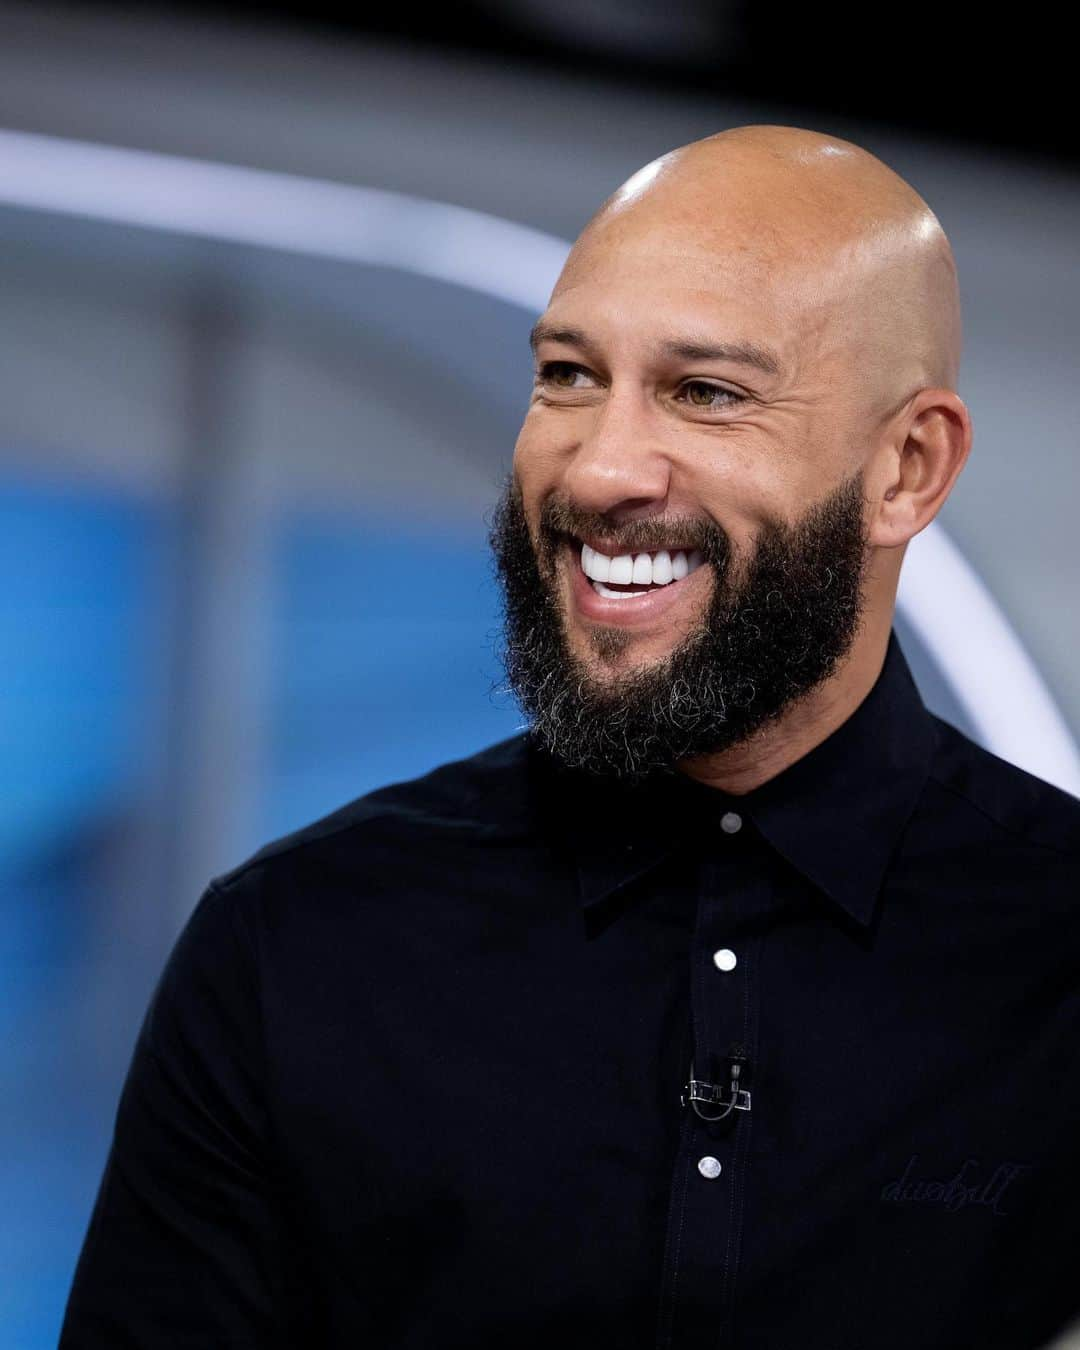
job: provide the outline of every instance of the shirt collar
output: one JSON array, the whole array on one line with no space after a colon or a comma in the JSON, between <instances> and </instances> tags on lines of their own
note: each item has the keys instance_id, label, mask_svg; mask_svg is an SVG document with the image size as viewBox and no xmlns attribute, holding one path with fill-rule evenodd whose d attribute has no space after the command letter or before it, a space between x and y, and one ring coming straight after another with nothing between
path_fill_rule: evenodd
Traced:
<instances>
[{"instance_id":1,"label":"shirt collar","mask_svg":"<svg viewBox=\"0 0 1080 1350\"><path fill-rule=\"evenodd\" d=\"M836 731L788 769L749 794L736 797L689 780L679 773L652 776L640 784L628 785L561 768L535 746L530 750L547 784L542 796L558 818L561 836L568 840L578 872L582 903L588 907L621 889L671 854L688 830L719 829L722 814L736 809L787 862L860 924L869 925L889 860L924 786L936 740L933 720L922 701L894 632L890 637L882 670L869 695Z\"/></svg>"}]
</instances>

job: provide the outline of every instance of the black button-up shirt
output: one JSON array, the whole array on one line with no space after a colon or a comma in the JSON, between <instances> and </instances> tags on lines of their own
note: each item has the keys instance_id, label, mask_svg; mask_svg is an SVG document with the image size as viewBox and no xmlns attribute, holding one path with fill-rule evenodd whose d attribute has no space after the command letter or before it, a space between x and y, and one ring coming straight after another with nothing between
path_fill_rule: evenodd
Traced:
<instances>
[{"instance_id":1,"label":"black button-up shirt","mask_svg":"<svg viewBox=\"0 0 1080 1350\"><path fill-rule=\"evenodd\" d=\"M1078 802L986 753L925 711L894 637L879 681L852 718L810 754L753 793L733 798L672 773L631 788L561 769L525 735L406 784L390 786L267 848L208 888L172 952L142 1027L119 1107L114 1141L72 1289L62 1347L652 1347L865 1350L1040 1346L1080 1309Z\"/></svg>"}]
</instances>

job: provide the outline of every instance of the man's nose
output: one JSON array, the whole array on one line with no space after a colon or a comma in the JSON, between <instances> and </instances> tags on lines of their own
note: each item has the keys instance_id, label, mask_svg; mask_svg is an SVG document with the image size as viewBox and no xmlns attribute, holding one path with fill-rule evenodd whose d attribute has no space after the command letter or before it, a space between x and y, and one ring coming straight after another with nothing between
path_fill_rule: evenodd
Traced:
<instances>
[{"instance_id":1,"label":"man's nose","mask_svg":"<svg viewBox=\"0 0 1080 1350\"><path fill-rule=\"evenodd\" d=\"M657 442L656 431L646 410L631 393L621 396L611 394L595 411L581 439L574 447L565 474L565 487L570 499L580 508L598 513L647 514L665 505L670 487L671 463Z\"/></svg>"}]
</instances>

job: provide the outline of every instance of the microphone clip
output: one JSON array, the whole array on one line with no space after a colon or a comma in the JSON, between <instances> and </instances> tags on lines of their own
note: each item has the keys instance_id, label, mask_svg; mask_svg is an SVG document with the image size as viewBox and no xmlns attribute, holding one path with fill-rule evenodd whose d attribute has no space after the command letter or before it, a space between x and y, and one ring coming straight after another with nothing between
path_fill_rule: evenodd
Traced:
<instances>
[{"instance_id":1,"label":"microphone clip","mask_svg":"<svg viewBox=\"0 0 1080 1350\"><path fill-rule=\"evenodd\" d=\"M750 1112L751 1108L751 1093L739 1087L739 1080L746 1061L745 1056L736 1052L730 1058L730 1078L727 1086L713 1084L694 1078L694 1067L691 1061L689 1079L680 1096L680 1104L684 1107L689 1103L700 1119L710 1122L722 1121L735 1110ZM700 1104L710 1107L719 1107L720 1111L713 1113L704 1112Z\"/></svg>"}]
</instances>

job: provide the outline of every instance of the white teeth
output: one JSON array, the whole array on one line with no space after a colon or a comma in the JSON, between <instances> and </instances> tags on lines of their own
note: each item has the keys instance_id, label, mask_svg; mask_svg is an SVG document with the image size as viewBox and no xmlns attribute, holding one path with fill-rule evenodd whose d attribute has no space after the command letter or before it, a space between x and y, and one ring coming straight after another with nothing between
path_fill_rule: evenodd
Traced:
<instances>
[{"instance_id":1,"label":"white teeth","mask_svg":"<svg viewBox=\"0 0 1080 1350\"><path fill-rule=\"evenodd\" d=\"M603 597L621 600L625 600L634 598L647 592L641 591L621 591L612 589L602 583L593 580L592 584L595 591Z\"/></svg>"},{"instance_id":2,"label":"white teeth","mask_svg":"<svg viewBox=\"0 0 1080 1350\"><path fill-rule=\"evenodd\" d=\"M652 585L653 576L652 561L648 553L640 553L634 558L633 569L631 580L634 585Z\"/></svg>"},{"instance_id":3,"label":"white teeth","mask_svg":"<svg viewBox=\"0 0 1080 1350\"><path fill-rule=\"evenodd\" d=\"M704 560L701 550L679 551L660 550L654 553L625 554L612 558L583 543L581 547L580 561L582 570L589 579L596 583L598 592L610 596L624 596L626 592L618 592L599 588L604 582L611 585L662 586L682 579L702 565Z\"/></svg>"},{"instance_id":4,"label":"white teeth","mask_svg":"<svg viewBox=\"0 0 1080 1350\"><path fill-rule=\"evenodd\" d=\"M603 582L608 580L611 560L606 556L594 550L586 544L582 544L581 560L582 570L590 579Z\"/></svg>"},{"instance_id":5,"label":"white teeth","mask_svg":"<svg viewBox=\"0 0 1080 1350\"><path fill-rule=\"evenodd\" d=\"M616 556L611 560L610 571L607 580L612 584L630 584L633 579L634 559L630 554Z\"/></svg>"}]
</instances>

